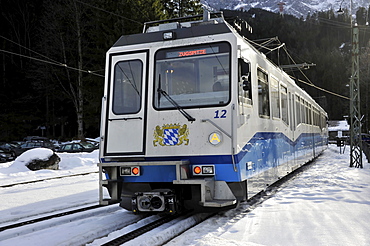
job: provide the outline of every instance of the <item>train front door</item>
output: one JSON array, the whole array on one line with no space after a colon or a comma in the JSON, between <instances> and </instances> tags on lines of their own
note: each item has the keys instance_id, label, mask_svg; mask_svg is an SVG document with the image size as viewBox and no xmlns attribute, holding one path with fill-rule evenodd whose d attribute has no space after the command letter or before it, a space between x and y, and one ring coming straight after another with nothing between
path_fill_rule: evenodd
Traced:
<instances>
[{"instance_id":1,"label":"train front door","mask_svg":"<svg viewBox=\"0 0 370 246\"><path fill-rule=\"evenodd\" d=\"M110 155L141 155L145 153L145 103L145 96L147 72L147 52L139 52L126 54L110 55L110 60L108 98L106 124L105 154Z\"/></svg>"}]
</instances>

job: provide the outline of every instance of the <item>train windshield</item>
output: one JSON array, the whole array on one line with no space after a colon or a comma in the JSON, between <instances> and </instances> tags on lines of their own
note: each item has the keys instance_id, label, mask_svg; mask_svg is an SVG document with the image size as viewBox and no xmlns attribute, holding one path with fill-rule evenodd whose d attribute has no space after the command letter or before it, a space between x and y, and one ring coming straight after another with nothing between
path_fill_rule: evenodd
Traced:
<instances>
[{"instance_id":1,"label":"train windshield","mask_svg":"<svg viewBox=\"0 0 370 246\"><path fill-rule=\"evenodd\" d=\"M200 45L158 50L155 56L156 61L155 76L154 107L158 109L170 109L176 107L163 96L161 92L165 91L178 105L185 108L207 106L217 106L226 105L230 100L230 45L227 43L218 43L214 44Z\"/></svg>"}]
</instances>

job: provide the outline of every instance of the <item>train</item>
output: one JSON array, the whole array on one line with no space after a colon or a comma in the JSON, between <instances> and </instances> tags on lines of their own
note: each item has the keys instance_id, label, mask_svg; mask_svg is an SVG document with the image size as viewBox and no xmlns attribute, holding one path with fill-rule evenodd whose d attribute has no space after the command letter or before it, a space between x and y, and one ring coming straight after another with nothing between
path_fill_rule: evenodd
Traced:
<instances>
[{"instance_id":1,"label":"train","mask_svg":"<svg viewBox=\"0 0 370 246\"><path fill-rule=\"evenodd\" d=\"M206 11L201 15L145 23L143 33L121 36L106 54L105 86L102 101L100 149L99 154L99 201L101 205L118 203L123 208L136 214L155 213L175 214L185 210L204 212L217 211L234 208L321 154L327 147L328 138L327 121L328 116L324 109L286 73L252 45L238 30L238 25L229 21L220 13L210 13Z\"/></svg>"}]
</instances>

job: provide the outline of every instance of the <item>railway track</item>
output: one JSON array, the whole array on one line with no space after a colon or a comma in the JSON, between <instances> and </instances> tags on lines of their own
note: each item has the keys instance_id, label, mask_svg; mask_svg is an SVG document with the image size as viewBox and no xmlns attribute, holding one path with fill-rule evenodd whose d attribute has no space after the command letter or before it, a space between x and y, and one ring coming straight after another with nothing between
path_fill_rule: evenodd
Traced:
<instances>
[{"instance_id":1,"label":"railway track","mask_svg":"<svg viewBox=\"0 0 370 246\"><path fill-rule=\"evenodd\" d=\"M65 216L83 212L86 211L93 210L102 207L101 205L94 205L86 207L85 207L60 213L55 214L37 218L8 225L0 227L0 232L11 229L18 228L23 226L32 224L40 222L49 220L55 218L59 218Z\"/></svg>"},{"instance_id":2,"label":"railway track","mask_svg":"<svg viewBox=\"0 0 370 246\"><path fill-rule=\"evenodd\" d=\"M120 229L133 223L140 221L143 217L124 212L119 206L115 205L107 206L94 205L87 207L42 217L39 218L3 226L0 229L0 241L6 245L27 245L29 241L36 245L83 245L92 241L97 238L101 238L112 232Z\"/></svg>"},{"instance_id":3,"label":"railway track","mask_svg":"<svg viewBox=\"0 0 370 246\"><path fill-rule=\"evenodd\" d=\"M131 240L137 237L142 235L147 232L154 229L179 217L179 215L173 215L171 216L167 216L154 221L136 229L133 231L118 237L110 241L103 244L102 246L118 246Z\"/></svg>"},{"instance_id":4,"label":"railway track","mask_svg":"<svg viewBox=\"0 0 370 246\"><path fill-rule=\"evenodd\" d=\"M90 172L75 174L70 175L66 175L54 177L47 178L34 180L21 182L14 183L10 184L6 184L0 185L0 188L6 188L15 186L20 185L35 183L40 182L51 180L66 178L78 176L82 176L91 174L96 173L98 173L98 171L94 172Z\"/></svg>"},{"instance_id":5,"label":"railway track","mask_svg":"<svg viewBox=\"0 0 370 246\"><path fill-rule=\"evenodd\" d=\"M120 236L113 238L109 236L105 238L94 241L93 245L116 246L124 244L135 245L162 245L167 242L178 236L185 231L207 219L216 214L206 213L199 214L191 213L185 213L183 214L171 215L159 218L153 221L144 223L144 224L138 227L136 225L135 229L124 228L120 231L128 231Z\"/></svg>"}]
</instances>

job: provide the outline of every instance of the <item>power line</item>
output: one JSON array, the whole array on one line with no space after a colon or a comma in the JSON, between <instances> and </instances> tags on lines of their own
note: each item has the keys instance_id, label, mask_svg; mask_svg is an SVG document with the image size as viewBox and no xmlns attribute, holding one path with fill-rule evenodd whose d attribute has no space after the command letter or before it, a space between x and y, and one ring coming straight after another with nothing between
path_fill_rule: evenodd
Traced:
<instances>
[{"instance_id":1,"label":"power line","mask_svg":"<svg viewBox=\"0 0 370 246\"><path fill-rule=\"evenodd\" d=\"M309 82L307 82L303 80L298 79L293 76L289 75L292 78L298 81L308 85L312 87L325 92L341 98L349 100L351 99L347 97L336 93L322 88L315 85L305 74L298 66L298 69L301 73ZM285 46L284 49L284 50L288 56L293 62L296 66L297 65L296 63L291 56Z\"/></svg>"},{"instance_id":2,"label":"power line","mask_svg":"<svg viewBox=\"0 0 370 246\"><path fill-rule=\"evenodd\" d=\"M333 95L347 100L349 100L351 99L347 97L333 92L327 90L317 86L313 84L312 83L312 82L309 83L303 80L297 78L293 76L289 75L291 78L298 81L315 88L317 89Z\"/></svg>"},{"instance_id":3,"label":"power line","mask_svg":"<svg viewBox=\"0 0 370 246\"><path fill-rule=\"evenodd\" d=\"M245 38L246 40L250 42L256 46L269 50L270 52L274 50L278 49L282 47L289 59L290 60L292 61L294 65L296 65L301 74L305 77L305 79L309 81L309 82L302 80L290 75L289 76L293 79L317 89L333 95L347 100L351 99L347 97L331 91L327 90L315 85L306 75L294 60L292 56L289 53L284 43L281 43L279 39L276 37L273 38L260 40L257 41L265 41L261 44L257 43L256 41L252 41ZM279 44L278 45L277 47L272 49L265 46L267 44L271 43L271 41L275 41Z\"/></svg>"},{"instance_id":4,"label":"power line","mask_svg":"<svg viewBox=\"0 0 370 246\"><path fill-rule=\"evenodd\" d=\"M0 48L0 52L8 53L9 54L18 56L45 63L58 66L67 68L72 70L79 71L91 74L97 76L105 78L104 77L106 76L98 74L93 71L88 70L84 70L72 67L62 63L56 62L53 61L53 62L45 60L44 60L37 58L24 55L9 51L1 49Z\"/></svg>"},{"instance_id":5,"label":"power line","mask_svg":"<svg viewBox=\"0 0 370 246\"><path fill-rule=\"evenodd\" d=\"M310 23L315 25L318 26L325 26L322 24L327 24L335 28L344 29L346 29L350 30L351 28L351 24L349 23L337 21L320 17L318 17L318 21L320 22L314 22ZM368 29L367 26L359 26L360 29L365 33L370 33L369 27Z\"/></svg>"},{"instance_id":6,"label":"power line","mask_svg":"<svg viewBox=\"0 0 370 246\"><path fill-rule=\"evenodd\" d=\"M40 56L52 61L56 63L58 63L58 62L42 54L32 50L27 47L26 47L7 38L1 35L0 36L0 37L18 46L27 50Z\"/></svg>"},{"instance_id":7,"label":"power line","mask_svg":"<svg viewBox=\"0 0 370 246\"><path fill-rule=\"evenodd\" d=\"M135 20L122 16L106 10L92 5L82 1L76 0L75 1L77 2L90 7L101 11L124 19L137 23L141 25L145 25L144 24Z\"/></svg>"},{"instance_id":8,"label":"power line","mask_svg":"<svg viewBox=\"0 0 370 246\"><path fill-rule=\"evenodd\" d=\"M350 29L351 27L351 25L349 23L337 21L333 20L320 17L318 17L319 22L318 26L319 25L323 26L320 24L323 23L330 24L332 26L342 28L346 28Z\"/></svg>"}]
</instances>

